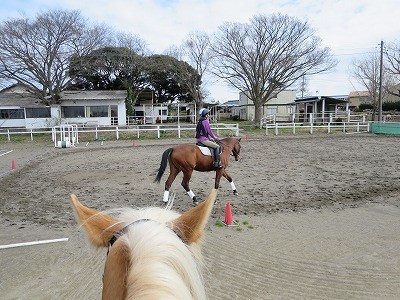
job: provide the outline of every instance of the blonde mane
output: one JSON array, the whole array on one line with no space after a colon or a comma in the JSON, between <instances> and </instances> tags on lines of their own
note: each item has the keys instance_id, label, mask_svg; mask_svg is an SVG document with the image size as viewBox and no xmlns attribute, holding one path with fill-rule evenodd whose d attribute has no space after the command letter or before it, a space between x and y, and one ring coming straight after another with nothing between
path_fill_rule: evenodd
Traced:
<instances>
[{"instance_id":1,"label":"blonde mane","mask_svg":"<svg viewBox=\"0 0 400 300\"><path fill-rule=\"evenodd\" d=\"M127 299L206 299L202 276L201 275L201 266L203 266L203 260L198 244L186 245L172 229L165 225L180 216L177 213L158 208L152 208L144 210L137 211L131 210L124 211L120 217L124 222L129 223L143 219L148 219L151 221L141 222L134 225L123 238L125 242L130 250L131 261L127 279Z\"/></svg>"},{"instance_id":2,"label":"blonde mane","mask_svg":"<svg viewBox=\"0 0 400 300\"><path fill-rule=\"evenodd\" d=\"M216 189L213 189L207 200L181 215L173 211L154 207L140 210L128 209L119 210L117 217L86 207L79 202L75 195L71 195L74 210L78 221L86 231L91 242L98 247L110 247L104 270L103 299L147 299L151 300L162 299L188 299L201 300L206 298L201 270L204 265L200 249L205 225L209 218L216 196Z\"/></svg>"}]
</instances>

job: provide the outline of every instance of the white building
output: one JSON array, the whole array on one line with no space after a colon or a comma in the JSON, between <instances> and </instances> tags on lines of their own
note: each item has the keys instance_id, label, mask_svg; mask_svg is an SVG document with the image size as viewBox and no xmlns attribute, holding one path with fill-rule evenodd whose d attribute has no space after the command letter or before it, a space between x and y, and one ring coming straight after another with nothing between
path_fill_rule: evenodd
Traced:
<instances>
[{"instance_id":1,"label":"white building","mask_svg":"<svg viewBox=\"0 0 400 300\"><path fill-rule=\"evenodd\" d=\"M266 102L263 106L262 116L274 115L278 115L284 118L289 118L292 113L294 113L295 106L294 105L294 101L296 98L296 90L285 90L273 95L271 99ZM239 103L237 107L232 108L232 115L239 115L239 119L254 121L255 115L255 110L253 101L248 98L242 91L239 95Z\"/></svg>"},{"instance_id":2,"label":"white building","mask_svg":"<svg viewBox=\"0 0 400 300\"><path fill-rule=\"evenodd\" d=\"M126 125L126 118L125 99L127 95L127 92L123 90L92 90L88 91L64 91L60 93L60 105L56 105L56 113L51 116L61 119L61 123L66 123L83 124L105 126L121 126Z\"/></svg>"},{"instance_id":3,"label":"white building","mask_svg":"<svg viewBox=\"0 0 400 300\"><path fill-rule=\"evenodd\" d=\"M85 125L98 125L102 126L117 125L126 125L126 112L125 105L126 91L66 91L61 93L59 103L50 106L46 106L25 87L19 84L16 84L0 91L0 128L39 128L50 127L61 124L71 123Z\"/></svg>"}]
</instances>

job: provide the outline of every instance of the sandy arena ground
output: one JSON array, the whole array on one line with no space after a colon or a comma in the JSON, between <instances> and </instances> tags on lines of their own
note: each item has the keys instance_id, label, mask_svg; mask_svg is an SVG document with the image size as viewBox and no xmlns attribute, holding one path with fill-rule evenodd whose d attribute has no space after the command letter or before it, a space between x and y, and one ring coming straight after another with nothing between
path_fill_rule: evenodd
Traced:
<instances>
[{"instance_id":1,"label":"sandy arena ground","mask_svg":"<svg viewBox=\"0 0 400 300\"><path fill-rule=\"evenodd\" d=\"M241 161L237 162L231 159L228 171L235 181L240 196L233 196L230 186L223 178L217 202L207 229L203 251L206 261L205 280L209 299L400 299L400 179L399 137L359 134L339 135L272 136L242 141ZM141 207L161 204L164 182L169 174L167 170L160 185L153 182L163 151L176 143L193 142L190 140L165 140L161 141L138 141L135 147L131 141L106 141L102 147L99 142L79 144L76 148L55 149L51 143L0 143L0 154L13 151L0 157L0 245L50 239L69 238L64 242L0 250L0 299L97 299L101 298L102 272L107 250L96 250L89 246L83 231L77 228L69 201L69 193L75 193L85 205L102 210L127 206ZM204 199L213 186L214 174L194 172L190 185L200 199ZM191 208L191 202L180 185L181 174L174 183L172 189L176 194L174 209L181 212ZM233 217L240 222L240 231L235 227L217 227L216 220L224 220L226 202L232 203ZM10 172L12 159L16 161L17 169Z\"/></svg>"}]
</instances>

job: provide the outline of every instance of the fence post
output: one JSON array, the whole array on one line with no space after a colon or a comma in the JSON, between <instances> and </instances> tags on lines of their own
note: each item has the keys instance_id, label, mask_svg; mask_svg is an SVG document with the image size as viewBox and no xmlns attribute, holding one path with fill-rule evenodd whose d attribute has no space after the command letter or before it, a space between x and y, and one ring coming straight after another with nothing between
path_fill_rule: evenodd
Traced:
<instances>
[{"instance_id":1,"label":"fence post","mask_svg":"<svg viewBox=\"0 0 400 300\"><path fill-rule=\"evenodd\" d=\"M356 129L357 127L357 132L359 132L359 124L360 126L359 122L357 122L357 126Z\"/></svg>"},{"instance_id":2,"label":"fence post","mask_svg":"<svg viewBox=\"0 0 400 300\"><path fill-rule=\"evenodd\" d=\"M239 136L239 125L240 124L236 123L236 136Z\"/></svg>"},{"instance_id":3,"label":"fence post","mask_svg":"<svg viewBox=\"0 0 400 300\"><path fill-rule=\"evenodd\" d=\"M310 113L310 134L313 134L313 114Z\"/></svg>"},{"instance_id":4,"label":"fence post","mask_svg":"<svg viewBox=\"0 0 400 300\"><path fill-rule=\"evenodd\" d=\"M97 141L98 137L98 130L97 132L98 128L97 126L95 129L95 138Z\"/></svg>"},{"instance_id":5,"label":"fence post","mask_svg":"<svg viewBox=\"0 0 400 300\"><path fill-rule=\"evenodd\" d=\"M294 136L295 134L296 128L295 130L296 126L296 124L294 121L292 124L293 125L293 129L292 130Z\"/></svg>"},{"instance_id":6,"label":"fence post","mask_svg":"<svg viewBox=\"0 0 400 300\"><path fill-rule=\"evenodd\" d=\"M7 133L8 141L10 141L10 132L8 128Z\"/></svg>"},{"instance_id":7,"label":"fence post","mask_svg":"<svg viewBox=\"0 0 400 300\"><path fill-rule=\"evenodd\" d=\"M141 138L140 137L140 132L139 134L140 129L139 131L139 125L137 125L137 139Z\"/></svg>"},{"instance_id":8,"label":"fence post","mask_svg":"<svg viewBox=\"0 0 400 300\"><path fill-rule=\"evenodd\" d=\"M118 126L116 126L116 139L119 140L119 135Z\"/></svg>"},{"instance_id":9,"label":"fence post","mask_svg":"<svg viewBox=\"0 0 400 300\"><path fill-rule=\"evenodd\" d=\"M266 124L266 135L269 135L268 130L268 124Z\"/></svg>"},{"instance_id":10,"label":"fence post","mask_svg":"<svg viewBox=\"0 0 400 300\"><path fill-rule=\"evenodd\" d=\"M160 138L160 126L157 126L157 136L159 140Z\"/></svg>"},{"instance_id":11,"label":"fence post","mask_svg":"<svg viewBox=\"0 0 400 300\"><path fill-rule=\"evenodd\" d=\"M343 133L347 132L346 131L346 125L345 124L347 123L343 122Z\"/></svg>"},{"instance_id":12,"label":"fence post","mask_svg":"<svg viewBox=\"0 0 400 300\"><path fill-rule=\"evenodd\" d=\"M33 130L31 129L30 131L31 141L33 141Z\"/></svg>"},{"instance_id":13,"label":"fence post","mask_svg":"<svg viewBox=\"0 0 400 300\"><path fill-rule=\"evenodd\" d=\"M179 123L178 126L178 138L181 138L181 128ZM179 107L179 106L178 105L178 107Z\"/></svg>"},{"instance_id":14,"label":"fence post","mask_svg":"<svg viewBox=\"0 0 400 300\"><path fill-rule=\"evenodd\" d=\"M278 135L278 123L275 123L275 135Z\"/></svg>"},{"instance_id":15,"label":"fence post","mask_svg":"<svg viewBox=\"0 0 400 300\"><path fill-rule=\"evenodd\" d=\"M328 122L327 128L327 132L330 133L331 131L331 129L330 124L332 123Z\"/></svg>"}]
</instances>

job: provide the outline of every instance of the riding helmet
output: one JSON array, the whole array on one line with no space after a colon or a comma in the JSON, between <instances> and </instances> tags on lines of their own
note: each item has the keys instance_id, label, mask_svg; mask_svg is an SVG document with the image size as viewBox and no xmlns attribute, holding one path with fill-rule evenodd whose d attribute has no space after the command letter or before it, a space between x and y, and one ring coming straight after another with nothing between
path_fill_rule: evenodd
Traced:
<instances>
[{"instance_id":1,"label":"riding helmet","mask_svg":"<svg viewBox=\"0 0 400 300\"><path fill-rule=\"evenodd\" d=\"M208 109L204 108L203 108L199 110L199 115L204 116L208 114L209 114L210 111Z\"/></svg>"}]
</instances>

